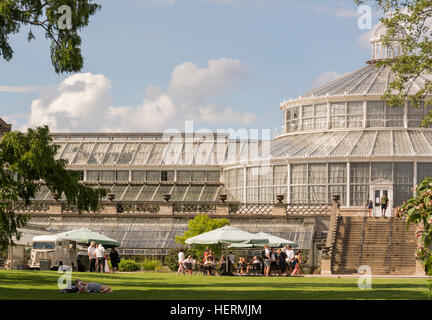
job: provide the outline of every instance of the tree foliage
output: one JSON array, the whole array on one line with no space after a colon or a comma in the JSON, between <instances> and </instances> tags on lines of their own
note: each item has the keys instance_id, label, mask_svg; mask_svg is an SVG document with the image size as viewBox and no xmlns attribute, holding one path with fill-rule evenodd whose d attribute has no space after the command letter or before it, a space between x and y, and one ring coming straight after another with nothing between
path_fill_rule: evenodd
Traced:
<instances>
[{"instance_id":1,"label":"tree foliage","mask_svg":"<svg viewBox=\"0 0 432 320\"><path fill-rule=\"evenodd\" d=\"M49 190L60 198L64 194L69 205L76 206L79 212L87 210L97 211L99 205L99 201L108 194L106 190L87 187L79 183L79 173L67 170L65 160L56 160L55 156L59 147L52 144L52 139L49 134L49 130L47 126L34 129L28 129L28 133L14 132L7 133L0 141L0 249L6 247L13 242L13 237L21 237L18 229L26 225L30 217L26 215L15 214L12 205L18 201L22 201L29 206L41 187L41 181L44 181Z\"/></svg>"},{"instance_id":2,"label":"tree foliage","mask_svg":"<svg viewBox=\"0 0 432 320\"><path fill-rule=\"evenodd\" d=\"M229 220L224 218L214 219L205 214L199 214L193 219L189 221L187 230L184 232L183 236L176 236L176 242L180 244L184 244L187 239L222 227L230 224ZM197 257L201 257L206 247L210 247L208 248L218 255L221 253L221 244L215 245L208 245L210 246L202 245L191 245L194 250L194 255Z\"/></svg>"},{"instance_id":3,"label":"tree foliage","mask_svg":"<svg viewBox=\"0 0 432 320\"><path fill-rule=\"evenodd\" d=\"M7 61L12 59L14 52L9 41L10 36L21 31L22 27L26 26L30 27L27 38L30 41L35 38L32 28L42 29L45 33L45 37L51 41L50 50L52 65L54 66L56 73L68 73L82 71L84 60L81 54L81 37L77 34L82 28L86 27L89 23L90 16L94 15L101 6L90 0L2 0L0 3L0 55ZM64 28L62 16L64 12L59 11L59 7L66 5L71 9L71 23L70 28Z\"/></svg>"},{"instance_id":4,"label":"tree foliage","mask_svg":"<svg viewBox=\"0 0 432 320\"><path fill-rule=\"evenodd\" d=\"M432 93L432 81L426 81L416 94L409 94L410 90L414 84L415 80L422 74L432 78L432 43L431 39L432 33L432 0L353 0L358 4L375 3L380 11L382 11L387 15L380 21L387 27L387 31L382 40L389 47L392 41L401 31L405 33L405 38L401 41L402 51L402 55L397 57L379 62L378 65L390 66L396 78L390 83L388 89L383 97L390 106L394 107L403 106L406 101L410 101L413 107L419 108L423 105L431 105L432 101L431 97ZM421 127L428 127L432 122L432 112L423 119Z\"/></svg>"},{"instance_id":5,"label":"tree foliage","mask_svg":"<svg viewBox=\"0 0 432 320\"><path fill-rule=\"evenodd\" d=\"M420 240L418 246L417 257L423 261L427 270L428 270L429 275L432 275L432 252L431 248L432 242L432 178L427 178L417 185L416 196L409 200L404 202L404 203L398 210L401 215L406 219L408 225L413 223L419 226L416 232L416 237Z\"/></svg>"}]
</instances>

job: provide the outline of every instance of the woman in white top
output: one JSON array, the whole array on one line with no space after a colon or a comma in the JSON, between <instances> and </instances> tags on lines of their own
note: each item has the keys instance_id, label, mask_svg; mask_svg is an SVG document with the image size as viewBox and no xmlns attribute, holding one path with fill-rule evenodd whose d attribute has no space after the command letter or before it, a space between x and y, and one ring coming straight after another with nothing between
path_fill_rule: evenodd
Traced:
<instances>
[{"instance_id":1,"label":"woman in white top","mask_svg":"<svg viewBox=\"0 0 432 320\"><path fill-rule=\"evenodd\" d=\"M185 276L185 271L184 264L185 256L182 249L180 249L180 252L178 254L178 259L179 267L177 273L178 276L181 271Z\"/></svg>"}]
</instances>

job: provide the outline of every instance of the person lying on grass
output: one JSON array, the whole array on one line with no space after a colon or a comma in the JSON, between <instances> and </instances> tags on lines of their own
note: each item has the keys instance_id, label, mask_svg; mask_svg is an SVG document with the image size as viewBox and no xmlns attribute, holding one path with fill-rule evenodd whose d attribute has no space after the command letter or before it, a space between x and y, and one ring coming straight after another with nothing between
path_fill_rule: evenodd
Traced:
<instances>
[{"instance_id":1,"label":"person lying on grass","mask_svg":"<svg viewBox=\"0 0 432 320\"><path fill-rule=\"evenodd\" d=\"M86 283L79 279L77 279L74 283L75 285L78 289L77 293L113 293L113 291L110 287L94 282L90 282Z\"/></svg>"}]
</instances>

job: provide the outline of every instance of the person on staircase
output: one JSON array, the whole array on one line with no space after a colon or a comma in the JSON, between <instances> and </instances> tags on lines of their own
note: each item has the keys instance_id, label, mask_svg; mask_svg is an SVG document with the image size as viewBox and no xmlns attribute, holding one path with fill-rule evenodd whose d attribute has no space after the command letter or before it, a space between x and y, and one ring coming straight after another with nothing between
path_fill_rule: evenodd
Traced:
<instances>
[{"instance_id":1,"label":"person on staircase","mask_svg":"<svg viewBox=\"0 0 432 320\"><path fill-rule=\"evenodd\" d=\"M369 215L369 217L372 217L373 205L373 201L371 200L369 200L366 206L367 206Z\"/></svg>"},{"instance_id":2,"label":"person on staircase","mask_svg":"<svg viewBox=\"0 0 432 320\"><path fill-rule=\"evenodd\" d=\"M381 204L381 213L383 217L386 217L386 211L388 206L389 200L387 196L388 195L384 193L381 199L380 206Z\"/></svg>"}]
</instances>

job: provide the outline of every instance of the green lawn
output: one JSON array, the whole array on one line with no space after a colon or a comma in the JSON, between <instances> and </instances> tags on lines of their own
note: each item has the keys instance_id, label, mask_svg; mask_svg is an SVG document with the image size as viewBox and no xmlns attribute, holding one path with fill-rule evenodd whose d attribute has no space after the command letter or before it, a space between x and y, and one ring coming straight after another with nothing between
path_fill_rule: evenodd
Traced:
<instances>
[{"instance_id":1,"label":"green lawn","mask_svg":"<svg viewBox=\"0 0 432 320\"><path fill-rule=\"evenodd\" d=\"M186 299L209 299L213 300L222 299L251 299L256 300L299 299L427 299L425 292L427 284L427 279L373 279L372 290L360 290L357 286L357 279L353 278L271 277L267 278L255 277L204 277L200 275L188 276L178 276L172 273L138 273L108 274L74 273L73 279L79 278L85 281L94 281L111 286L115 292L111 294L58 294L57 281L59 276L57 272L22 271L12 271L0 270L0 299L126 299L130 300L139 299L171 299L175 300Z\"/></svg>"}]
</instances>

